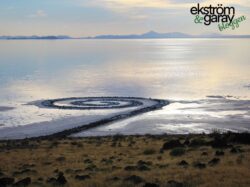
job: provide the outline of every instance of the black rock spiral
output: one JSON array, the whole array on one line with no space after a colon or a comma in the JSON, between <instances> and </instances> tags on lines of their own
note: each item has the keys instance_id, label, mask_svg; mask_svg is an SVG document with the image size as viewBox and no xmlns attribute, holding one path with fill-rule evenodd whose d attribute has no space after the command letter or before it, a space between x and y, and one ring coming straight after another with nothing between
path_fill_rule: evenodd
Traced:
<instances>
[{"instance_id":1,"label":"black rock spiral","mask_svg":"<svg viewBox=\"0 0 250 187\"><path fill-rule=\"evenodd\" d=\"M89 110L96 109L94 110L103 109L113 109L132 108L129 110L124 112L114 114L113 116L108 116L94 122L87 123L74 128L70 128L53 134L40 137L41 138L64 137L68 136L72 134L87 130L88 129L97 127L112 122L119 120L128 118L134 116L159 109L160 109L164 106L169 104L168 100L153 99L149 98L131 97L72 97L68 98L64 98L54 99L39 101L38 102L37 106L42 107L56 109L60 109L83 110Z\"/></svg>"},{"instance_id":2,"label":"black rock spiral","mask_svg":"<svg viewBox=\"0 0 250 187\"><path fill-rule=\"evenodd\" d=\"M131 107L142 106L143 104L142 100L148 100L146 99L141 98L119 97L74 97L70 98L64 98L58 99L46 100L41 103L44 107L62 109L72 109L81 110L100 109L115 109L126 108Z\"/></svg>"}]
</instances>

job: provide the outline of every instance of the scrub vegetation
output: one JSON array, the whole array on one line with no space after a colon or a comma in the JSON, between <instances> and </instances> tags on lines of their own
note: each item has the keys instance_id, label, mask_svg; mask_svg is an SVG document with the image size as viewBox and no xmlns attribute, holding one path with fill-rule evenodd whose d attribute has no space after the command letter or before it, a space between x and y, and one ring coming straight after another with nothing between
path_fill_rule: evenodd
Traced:
<instances>
[{"instance_id":1,"label":"scrub vegetation","mask_svg":"<svg viewBox=\"0 0 250 187\"><path fill-rule=\"evenodd\" d=\"M155 187L160 186L183 187L204 186L223 186L227 187L234 186L250 186L250 135L247 133L238 134L232 133L221 134L216 131L209 135L202 134L198 135L164 135L124 136L120 135L105 137L77 138L67 138L31 139L15 141L0 141L0 186L65 186L88 187L123 186L121 187L136 186Z\"/></svg>"}]
</instances>

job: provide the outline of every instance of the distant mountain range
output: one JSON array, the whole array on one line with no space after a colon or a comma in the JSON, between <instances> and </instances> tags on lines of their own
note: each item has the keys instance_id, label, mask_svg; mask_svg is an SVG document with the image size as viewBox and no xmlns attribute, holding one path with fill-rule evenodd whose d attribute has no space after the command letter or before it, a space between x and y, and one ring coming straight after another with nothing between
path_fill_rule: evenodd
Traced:
<instances>
[{"instance_id":1,"label":"distant mountain range","mask_svg":"<svg viewBox=\"0 0 250 187\"><path fill-rule=\"evenodd\" d=\"M151 31L143 34L119 35L99 35L92 37L72 37L64 35L56 36L0 36L0 40L48 40L67 39L155 39L174 38L250 38L250 35L226 35L214 33L210 34L194 35L187 34L179 32L162 33L154 32L156 31Z\"/></svg>"},{"instance_id":2,"label":"distant mountain range","mask_svg":"<svg viewBox=\"0 0 250 187\"><path fill-rule=\"evenodd\" d=\"M138 35L134 34L130 35L100 35L92 37L84 37L81 39L155 39L174 38L250 38L250 35L225 35L214 33L210 34L196 35L192 35L179 32L162 33L154 32L156 31L151 31L146 33Z\"/></svg>"},{"instance_id":3,"label":"distant mountain range","mask_svg":"<svg viewBox=\"0 0 250 187\"><path fill-rule=\"evenodd\" d=\"M64 35L56 36L38 36L32 35L34 36L0 36L0 41L1 39L4 40L48 40L63 39L72 39L72 37Z\"/></svg>"}]
</instances>

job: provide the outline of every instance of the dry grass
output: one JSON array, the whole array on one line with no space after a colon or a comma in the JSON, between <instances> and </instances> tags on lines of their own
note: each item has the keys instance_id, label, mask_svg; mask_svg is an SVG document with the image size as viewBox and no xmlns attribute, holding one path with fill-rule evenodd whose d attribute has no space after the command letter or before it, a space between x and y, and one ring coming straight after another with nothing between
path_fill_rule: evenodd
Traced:
<instances>
[{"instance_id":1,"label":"dry grass","mask_svg":"<svg viewBox=\"0 0 250 187\"><path fill-rule=\"evenodd\" d=\"M216 149L209 146L186 147L184 155L178 156L170 156L170 150L161 151L162 145L167 141L174 138L180 138L183 143L184 136L130 136L120 137L116 137L89 138L75 139L47 140L31 140L23 146L18 146L14 143L11 147L4 142L0 143L0 170L5 176L14 177L16 181L26 177L30 177L32 181L31 186L54 186L46 181L48 178L57 177L58 172L63 172L67 182L65 186L94 187L103 186L142 186L147 182L158 184L160 186L168 186L168 181L173 180L182 184L182 186L223 186L227 187L244 186L250 186L250 145L239 145L244 152L238 153L230 153L231 148L227 148L223 149L225 156L215 156ZM137 184L125 179L133 175L139 176L145 181ZM201 169L194 167L195 162L205 163L207 168ZM220 158L220 162L212 166L207 163L214 158ZM83 180L75 179L76 175L87 175L91 177ZM184 159L189 165L184 167L177 164ZM141 165L146 167L138 167L138 161L148 162ZM210 138L204 135L199 135L206 139ZM126 167L128 166L137 166L135 167Z\"/></svg>"}]
</instances>

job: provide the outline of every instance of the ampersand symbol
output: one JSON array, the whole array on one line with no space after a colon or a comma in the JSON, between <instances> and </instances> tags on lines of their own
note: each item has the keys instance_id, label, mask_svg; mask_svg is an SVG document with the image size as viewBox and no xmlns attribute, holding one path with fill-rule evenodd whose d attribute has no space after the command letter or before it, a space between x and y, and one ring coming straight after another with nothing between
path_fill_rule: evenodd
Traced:
<instances>
[{"instance_id":1,"label":"ampersand symbol","mask_svg":"<svg viewBox=\"0 0 250 187\"><path fill-rule=\"evenodd\" d=\"M201 17L198 15L196 15L194 22L197 23L202 23L202 21L203 17Z\"/></svg>"}]
</instances>

